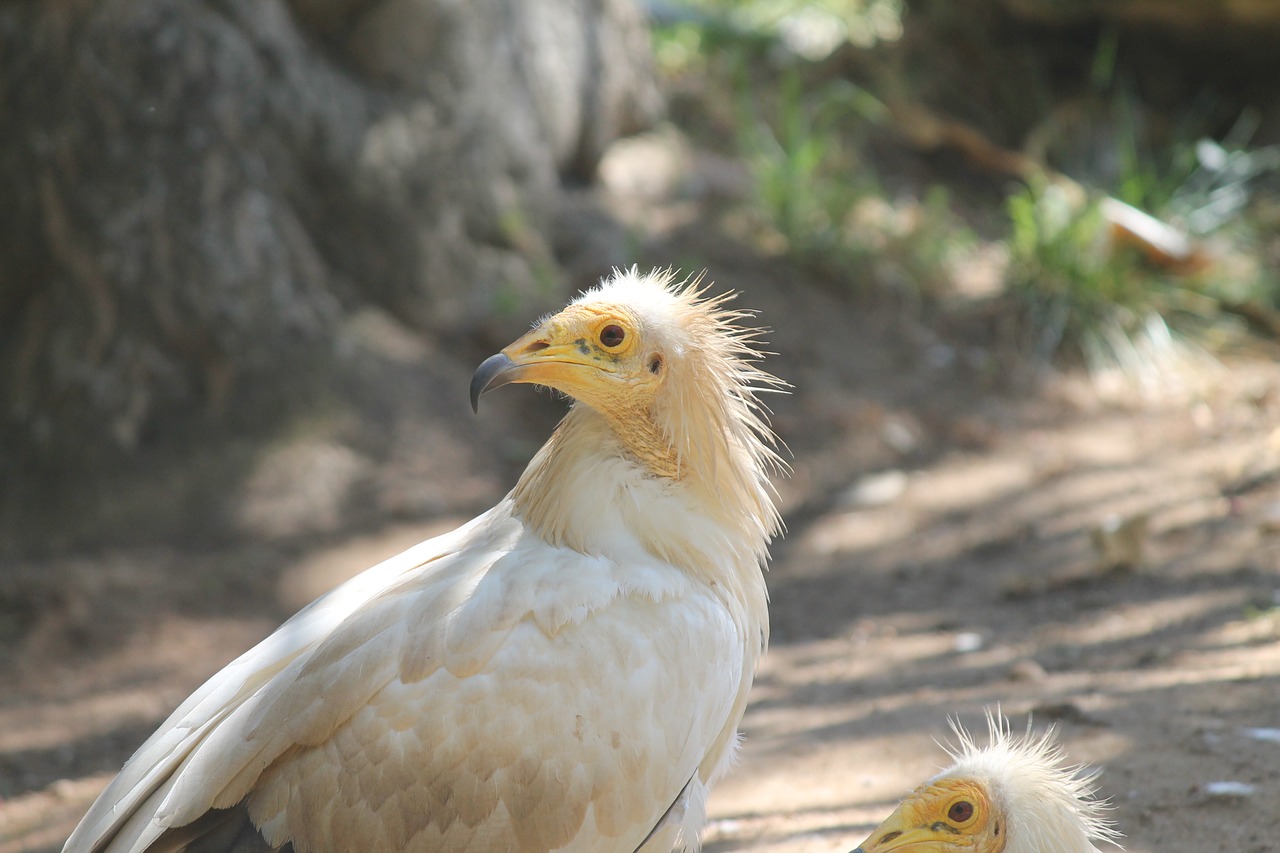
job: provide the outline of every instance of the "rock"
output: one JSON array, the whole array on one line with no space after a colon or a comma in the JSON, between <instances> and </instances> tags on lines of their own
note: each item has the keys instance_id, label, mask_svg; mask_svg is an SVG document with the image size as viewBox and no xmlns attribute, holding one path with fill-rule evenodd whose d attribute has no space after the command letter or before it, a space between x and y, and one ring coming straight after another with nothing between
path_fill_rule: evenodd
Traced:
<instances>
[{"instance_id":1,"label":"rock","mask_svg":"<svg viewBox=\"0 0 1280 853\"><path fill-rule=\"evenodd\" d=\"M1255 740L1274 743L1280 743L1280 729L1271 727L1252 727L1242 729L1242 732L1245 736Z\"/></svg>"},{"instance_id":2,"label":"rock","mask_svg":"<svg viewBox=\"0 0 1280 853\"><path fill-rule=\"evenodd\" d=\"M1145 513L1138 513L1128 517L1109 516L1089 531L1096 557L1095 567L1100 572L1135 570L1143 564L1145 548L1149 535L1149 516Z\"/></svg>"},{"instance_id":3,"label":"rock","mask_svg":"<svg viewBox=\"0 0 1280 853\"><path fill-rule=\"evenodd\" d=\"M914 425L899 417L891 417L882 425L880 434L883 441L895 451L904 456L909 455L919 449L921 442L919 431Z\"/></svg>"},{"instance_id":4,"label":"rock","mask_svg":"<svg viewBox=\"0 0 1280 853\"><path fill-rule=\"evenodd\" d=\"M1240 799L1252 796L1256 791L1256 785L1237 781L1223 780L1206 783L1202 788L1202 792L1209 797L1225 799Z\"/></svg>"},{"instance_id":5,"label":"rock","mask_svg":"<svg viewBox=\"0 0 1280 853\"><path fill-rule=\"evenodd\" d=\"M1028 658L1014 662L1008 670L1009 680L1027 682L1039 682L1047 678L1047 673L1043 666L1033 659Z\"/></svg>"},{"instance_id":6,"label":"rock","mask_svg":"<svg viewBox=\"0 0 1280 853\"><path fill-rule=\"evenodd\" d=\"M838 503L841 507L852 508L866 508L884 506L892 503L905 493L909 481L906 473L898 468L864 475L851 484L840 496Z\"/></svg>"},{"instance_id":7,"label":"rock","mask_svg":"<svg viewBox=\"0 0 1280 853\"><path fill-rule=\"evenodd\" d=\"M561 301L563 287L548 240L563 184L589 182L609 141L652 123L660 108L641 11L631 2L383 0L106 0L96 3L0 3L0 181L7 199L0 232L0 440L8 451L88 455L96 445L135 448L177 411L233 412L252 386L262 408L323 381L344 314L373 303L420 330L476 335L505 311L525 318Z\"/></svg>"}]
</instances>

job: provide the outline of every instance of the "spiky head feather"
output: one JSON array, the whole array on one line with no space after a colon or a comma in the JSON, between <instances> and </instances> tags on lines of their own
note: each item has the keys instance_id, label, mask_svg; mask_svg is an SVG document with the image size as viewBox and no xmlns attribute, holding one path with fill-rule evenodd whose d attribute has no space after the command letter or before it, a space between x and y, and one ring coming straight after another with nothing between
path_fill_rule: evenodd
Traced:
<instances>
[{"instance_id":1,"label":"spiky head feather","mask_svg":"<svg viewBox=\"0 0 1280 853\"><path fill-rule=\"evenodd\" d=\"M1052 727L1037 736L1029 730L1020 736L1013 733L1006 717L989 711L986 716L988 739L983 745L955 719L949 721L958 743L944 746L955 762L929 782L960 778L976 781L987 790L993 803L1004 815L1008 830L1008 853L1083 853L1096 850L1092 841L1118 842L1120 834L1106 815L1110 805L1095 797L1095 784L1100 771L1066 763L1066 757Z\"/></svg>"}]
</instances>

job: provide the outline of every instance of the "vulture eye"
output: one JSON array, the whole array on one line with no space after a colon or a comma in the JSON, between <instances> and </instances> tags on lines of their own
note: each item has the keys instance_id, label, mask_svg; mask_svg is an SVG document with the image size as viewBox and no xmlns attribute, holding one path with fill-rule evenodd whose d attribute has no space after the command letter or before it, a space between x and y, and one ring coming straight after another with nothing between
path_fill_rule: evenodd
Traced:
<instances>
[{"instance_id":1,"label":"vulture eye","mask_svg":"<svg viewBox=\"0 0 1280 853\"><path fill-rule=\"evenodd\" d=\"M948 819L955 823L963 823L969 820L974 815L974 807L970 802L963 800L953 803L950 807L948 813Z\"/></svg>"},{"instance_id":2,"label":"vulture eye","mask_svg":"<svg viewBox=\"0 0 1280 853\"><path fill-rule=\"evenodd\" d=\"M625 339L626 335L625 330L620 326L616 324L610 324L603 327L599 334L599 339L602 346L612 349L621 345Z\"/></svg>"}]
</instances>

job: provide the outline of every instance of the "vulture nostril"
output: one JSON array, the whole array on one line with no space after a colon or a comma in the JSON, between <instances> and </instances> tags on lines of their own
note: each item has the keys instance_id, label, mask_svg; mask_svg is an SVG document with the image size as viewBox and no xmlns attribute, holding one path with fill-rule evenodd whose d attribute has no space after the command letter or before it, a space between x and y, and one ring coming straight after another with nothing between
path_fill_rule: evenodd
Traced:
<instances>
[{"instance_id":1,"label":"vulture nostril","mask_svg":"<svg viewBox=\"0 0 1280 853\"><path fill-rule=\"evenodd\" d=\"M530 344L524 348L524 353L532 353L540 351L549 347L550 346L549 342L540 340Z\"/></svg>"},{"instance_id":2,"label":"vulture nostril","mask_svg":"<svg viewBox=\"0 0 1280 853\"><path fill-rule=\"evenodd\" d=\"M882 836L877 843L883 845L896 839L902 835L902 831L893 831Z\"/></svg>"}]
</instances>

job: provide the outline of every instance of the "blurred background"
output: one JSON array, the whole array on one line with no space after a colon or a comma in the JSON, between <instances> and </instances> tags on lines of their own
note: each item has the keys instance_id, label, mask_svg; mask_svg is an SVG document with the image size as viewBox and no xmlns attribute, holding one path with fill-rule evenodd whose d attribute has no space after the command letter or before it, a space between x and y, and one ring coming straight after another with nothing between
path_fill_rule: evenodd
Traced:
<instances>
[{"instance_id":1,"label":"blurred background","mask_svg":"<svg viewBox=\"0 0 1280 853\"><path fill-rule=\"evenodd\" d=\"M788 528L769 573L775 638L749 708L742 763L714 796L706 850L847 851L943 761L947 715L981 726L981 708L999 703L1017 727L1058 725L1073 760L1106 768L1100 784L1130 850L1270 850L1280 780L1280 370L1280 5L1266 0L591 0L0 0L0 853L55 851L112 772L189 691L315 596L365 567L493 505L564 412L564 402L523 388L488 396L477 419L465 390L474 365L617 265L700 271L769 327L770 368L795 386L771 404L794 471L777 485Z\"/></svg>"}]
</instances>

